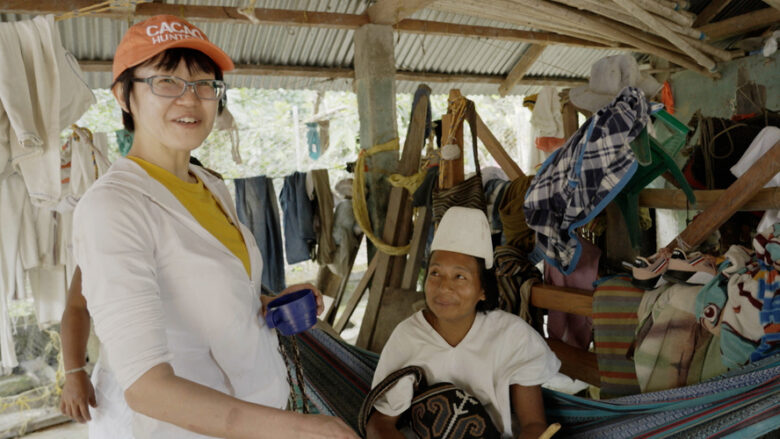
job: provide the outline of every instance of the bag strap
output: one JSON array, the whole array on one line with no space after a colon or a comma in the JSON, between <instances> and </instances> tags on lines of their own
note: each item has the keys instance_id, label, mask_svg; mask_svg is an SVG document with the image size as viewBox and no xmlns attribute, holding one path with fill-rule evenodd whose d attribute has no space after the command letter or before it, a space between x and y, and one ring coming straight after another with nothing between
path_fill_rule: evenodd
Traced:
<instances>
[{"instance_id":1,"label":"bag strap","mask_svg":"<svg viewBox=\"0 0 780 439\"><path fill-rule=\"evenodd\" d=\"M366 425L369 417L377 400L386 393L386 391L393 387L399 380L408 375L414 375L414 386L415 392L420 385L424 386L426 382L424 370L418 366L408 366L394 372L389 375L373 388L366 396L362 404L358 417L358 427L361 437L365 437L366 433Z\"/></svg>"},{"instance_id":2,"label":"bag strap","mask_svg":"<svg viewBox=\"0 0 780 439\"><path fill-rule=\"evenodd\" d=\"M477 133L476 112L475 105L473 101L466 99L466 107L464 121L468 122L470 129L472 137L472 149L475 163L476 171L476 175L481 176L481 169L479 164L477 140L478 140Z\"/></svg>"}]
</instances>

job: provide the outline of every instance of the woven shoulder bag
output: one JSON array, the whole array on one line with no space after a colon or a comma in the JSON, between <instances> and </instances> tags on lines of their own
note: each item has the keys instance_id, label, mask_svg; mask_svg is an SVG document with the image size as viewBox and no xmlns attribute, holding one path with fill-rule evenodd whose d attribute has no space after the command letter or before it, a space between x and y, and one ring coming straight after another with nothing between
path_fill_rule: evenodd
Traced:
<instances>
[{"instance_id":1,"label":"woven shoulder bag","mask_svg":"<svg viewBox=\"0 0 780 439\"><path fill-rule=\"evenodd\" d=\"M434 190L432 198L433 222L438 223L449 208L455 206L469 207L479 209L485 212L487 204L482 183L481 171L478 158L476 113L473 101L467 100L465 119L469 124L472 136L472 148L476 170L476 174L450 188L442 189L437 186Z\"/></svg>"},{"instance_id":2,"label":"woven shoulder bag","mask_svg":"<svg viewBox=\"0 0 780 439\"><path fill-rule=\"evenodd\" d=\"M399 427L409 426L418 438L445 439L500 439L501 435L480 401L464 390L451 383L440 383L428 386L423 369L417 366L408 366L391 374L371 390L364 401L359 414L358 425L361 436L365 437L367 423L376 401L402 378L408 375L414 376L414 395L409 409L399 417Z\"/></svg>"}]
</instances>

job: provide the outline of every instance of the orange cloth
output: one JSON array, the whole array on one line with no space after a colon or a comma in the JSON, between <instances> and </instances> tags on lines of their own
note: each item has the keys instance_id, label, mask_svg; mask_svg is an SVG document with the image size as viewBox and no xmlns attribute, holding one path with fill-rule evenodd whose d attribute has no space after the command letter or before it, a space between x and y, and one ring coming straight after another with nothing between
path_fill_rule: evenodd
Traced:
<instances>
[{"instance_id":1,"label":"orange cloth","mask_svg":"<svg viewBox=\"0 0 780 439\"><path fill-rule=\"evenodd\" d=\"M662 101L665 107L666 111L670 114L674 114L675 110L674 105L674 100L671 87L669 81L664 81L661 93L662 95Z\"/></svg>"}]
</instances>

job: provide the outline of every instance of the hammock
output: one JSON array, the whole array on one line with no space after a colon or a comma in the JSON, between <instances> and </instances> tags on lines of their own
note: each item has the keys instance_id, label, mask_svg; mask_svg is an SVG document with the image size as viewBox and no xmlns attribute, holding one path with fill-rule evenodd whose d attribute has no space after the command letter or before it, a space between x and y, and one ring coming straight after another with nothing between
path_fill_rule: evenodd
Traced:
<instances>
[{"instance_id":1,"label":"hammock","mask_svg":"<svg viewBox=\"0 0 780 439\"><path fill-rule=\"evenodd\" d=\"M700 384L657 392L641 394L601 401L578 397L543 388L548 422L559 422L564 427L555 437L602 438L714 437L755 437L780 428L780 355L776 355ZM298 336L307 394L317 412L337 416L356 429L358 413L363 399L370 389L378 355L349 345L325 330L317 327Z\"/></svg>"}]
</instances>

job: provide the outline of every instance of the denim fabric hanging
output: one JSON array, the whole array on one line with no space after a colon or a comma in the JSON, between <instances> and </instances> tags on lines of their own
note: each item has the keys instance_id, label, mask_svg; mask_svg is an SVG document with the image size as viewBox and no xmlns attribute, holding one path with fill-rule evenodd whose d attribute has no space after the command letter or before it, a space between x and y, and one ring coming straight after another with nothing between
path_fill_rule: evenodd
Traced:
<instances>
[{"instance_id":1,"label":"denim fabric hanging","mask_svg":"<svg viewBox=\"0 0 780 439\"><path fill-rule=\"evenodd\" d=\"M260 176L244 179L234 179L238 220L248 227L251 231L261 252L263 263L261 284L278 293L285 288L285 275L283 257L283 244L281 232L280 215L272 180L264 176Z\"/></svg>"}]
</instances>

